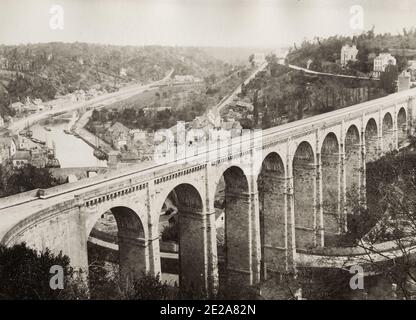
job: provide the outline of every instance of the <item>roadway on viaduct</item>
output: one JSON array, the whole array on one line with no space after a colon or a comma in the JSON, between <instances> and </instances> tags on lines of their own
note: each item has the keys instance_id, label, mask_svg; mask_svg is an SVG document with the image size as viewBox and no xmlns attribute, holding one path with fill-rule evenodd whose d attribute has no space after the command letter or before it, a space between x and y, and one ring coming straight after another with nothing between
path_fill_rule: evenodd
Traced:
<instances>
[{"instance_id":1,"label":"roadway on viaduct","mask_svg":"<svg viewBox=\"0 0 416 320\"><path fill-rule=\"evenodd\" d=\"M259 282L262 267L271 272L290 272L305 261L304 253L315 248L322 248L347 226L343 221L348 210L347 191L354 190L361 201L365 201L365 164L376 159L389 150L398 149L406 143L409 132L413 132L416 116L416 88L375 100L261 131L255 131L224 141L216 141L196 148L186 147L186 153L147 167L137 166L45 190L35 190L0 200L0 243L8 246L25 241L30 246L39 250L49 248L55 252L61 251L70 257L72 266L88 271L87 239L95 223L105 211L111 210L117 220L120 267L123 282L145 271L155 274L160 273L159 216L164 202L172 191L176 193L180 225L180 286L194 285L209 291L215 290L218 283L218 268L214 201L217 185L221 179L225 182L226 269L229 278L251 284Z\"/></svg>"}]
</instances>

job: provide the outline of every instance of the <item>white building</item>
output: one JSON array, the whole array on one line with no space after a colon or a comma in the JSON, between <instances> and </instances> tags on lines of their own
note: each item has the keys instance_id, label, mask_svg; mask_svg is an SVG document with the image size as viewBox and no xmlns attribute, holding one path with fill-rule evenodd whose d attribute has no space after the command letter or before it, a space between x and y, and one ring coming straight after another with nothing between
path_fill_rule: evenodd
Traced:
<instances>
[{"instance_id":1,"label":"white building","mask_svg":"<svg viewBox=\"0 0 416 320\"><path fill-rule=\"evenodd\" d=\"M121 68L119 74L121 76L127 76L127 69L125 68Z\"/></svg>"},{"instance_id":2,"label":"white building","mask_svg":"<svg viewBox=\"0 0 416 320\"><path fill-rule=\"evenodd\" d=\"M416 60L409 60L408 63L408 68L414 70L416 70Z\"/></svg>"},{"instance_id":3,"label":"white building","mask_svg":"<svg viewBox=\"0 0 416 320\"><path fill-rule=\"evenodd\" d=\"M263 53L256 53L255 52L253 61L255 65L261 65L266 62L266 55Z\"/></svg>"},{"instance_id":4,"label":"white building","mask_svg":"<svg viewBox=\"0 0 416 320\"><path fill-rule=\"evenodd\" d=\"M27 138L21 135L18 135L17 140L17 149L20 150L30 150L32 142Z\"/></svg>"},{"instance_id":5,"label":"white building","mask_svg":"<svg viewBox=\"0 0 416 320\"><path fill-rule=\"evenodd\" d=\"M0 163L3 163L11 158L15 155L17 150L15 142L12 137L0 137Z\"/></svg>"},{"instance_id":6,"label":"white building","mask_svg":"<svg viewBox=\"0 0 416 320\"><path fill-rule=\"evenodd\" d=\"M139 129L132 129L134 130L130 130L129 134L131 135L133 142L140 141L142 141L146 139L146 131Z\"/></svg>"},{"instance_id":7,"label":"white building","mask_svg":"<svg viewBox=\"0 0 416 320\"><path fill-rule=\"evenodd\" d=\"M194 75L175 75L174 78L174 82L177 83L188 83L199 82L202 80L198 78L193 76Z\"/></svg>"},{"instance_id":8,"label":"white building","mask_svg":"<svg viewBox=\"0 0 416 320\"><path fill-rule=\"evenodd\" d=\"M0 69L8 69L8 60L5 58L0 56Z\"/></svg>"},{"instance_id":9,"label":"white building","mask_svg":"<svg viewBox=\"0 0 416 320\"><path fill-rule=\"evenodd\" d=\"M20 113L22 112L24 108L24 104L19 101L17 102L15 102L11 104L10 108L16 112L16 113Z\"/></svg>"},{"instance_id":10,"label":"white building","mask_svg":"<svg viewBox=\"0 0 416 320\"><path fill-rule=\"evenodd\" d=\"M409 60L408 63L407 71L408 71L411 77L411 81L415 81L416 77L416 60Z\"/></svg>"},{"instance_id":11,"label":"white building","mask_svg":"<svg viewBox=\"0 0 416 320\"><path fill-rule=\"evenodd\" d=\"M358 52L358 48L357 50L356 45L351 46L347 44L341 48L341 64L344 68L348 63L350 61L354 61L358 60L356 59Z\"/></svg>"},{"instance_id":12,"label":"white building","mask_svg":"<svg viewBox=\"0 0 416 320\"><path fill-rule=\"evenodd\" d=\"M389 65L396 65L397 62L395 57L393 56L389 53L380 53L374 60L374 65L373 69L375 74L378 75L380 75L380 73L385 71L386 67Z\"/></svg>"}]
</instances>

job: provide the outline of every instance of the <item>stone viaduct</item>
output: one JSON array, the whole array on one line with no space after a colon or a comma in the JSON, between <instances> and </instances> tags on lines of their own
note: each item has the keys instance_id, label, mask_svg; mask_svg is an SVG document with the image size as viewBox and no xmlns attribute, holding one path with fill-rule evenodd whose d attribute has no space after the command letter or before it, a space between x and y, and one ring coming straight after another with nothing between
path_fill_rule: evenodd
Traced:
<instances>
[{"instance_id":1,"label":"stone viaduct","mask_svg":"<svg viewBox=\"0 0 416 320\"><path fill-rule=\"evenodd\" d=\"M229 277L250 284L258 283L266 272L292 272L300 262L299 252L326 245L347 226L345 217L348 212L349 200L365 202L366 163L374 160L389 150L397 149L404 145L416 119L416 88L382 98L265 130L233 138L225 144L209 143L203 151L188 150L185 158L147 167L132 167L127 170L110 173L45 190L36 190L0 200L0 243L8 246L25 241L30 246L40 250L47 248L68 255L74 267L88 269L87 239L94 225L103 213L109 210L114 214L118 227L120 270L123 280L128 280L144 271L157 274L161 271L158 227L162 205L173 189L177 194L180 229L180 285L194 285L209 291L214 290L218 282L218 269L214 201L217 185L222 178L225 183L225 215L226 267Z\"/></svg>"}]
</instances>

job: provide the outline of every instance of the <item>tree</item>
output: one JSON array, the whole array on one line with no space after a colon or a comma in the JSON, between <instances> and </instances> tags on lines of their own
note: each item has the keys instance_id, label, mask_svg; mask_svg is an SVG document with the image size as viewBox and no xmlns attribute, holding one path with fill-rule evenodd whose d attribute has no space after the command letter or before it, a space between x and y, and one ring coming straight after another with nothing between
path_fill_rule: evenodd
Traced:
<instances>
[{"instance_id":1,"label":"tree","mask_svg":"<svg viewBox=\"0 0 416 320\"><path fill-rule=\"evenodd\" d=\"M179 223L175 221L171 223L169 223L169 225L164 227L161 237L162 237L162 241L167 242L165 241L170 241L179 242Z\"/></svg>"},{"instance_id":2,"label":"tree","mask_svg":"<svg viewBox=\"0 0 416 320\"><path fill-rule=\"evenodd\" d=\"M257 89L254 93L253 100L253 115L254 125L257 126L259 118L259 108L258 95L258 91Z\"/></svg>"},{"instance_id":3,"label":"tree","mask_svg":"<svg viewBox=\"0 0 416 320\"><path fill-rule=\"evenodd\" d=\"M390 94L396 92L396 82L398 78L399 73L398 71L398 67L395 65L390 64L386 67L385 72L381 73L380 80L380 88L382 88L383 89L385 93Z\"/></svg>"},{"instance_id":4,"label":"tree","mask_svg":"<svg viewBox=\"0 0 416 320\"><path fill-rule=\"evenodd\" d=\"M8 166L0 166L0 175L3 180L2 196L7 196L31 190L38 188L47 188L55 186L60 183L52 176L52 174L48 168L38 168L29 164L15 170L11 170Z\"/></svg>"},{"instance_id":5,"label":"tree","mask_svg":"<svg viewBox=\"0 0 416 320\"><path fill-rule=\"evenodd\" d=\"M54 255L47 249L41 253L27 247L25 243L9 247L0 246L0 299L20 299L26 300L51 299L77 299L86 297L86 292L79 281L75 281L76 277L74 271L70 266L70 261L68 257L62 254ZM64 290L53 290L50 286L50 281L53 274L50 273L51 267L55 265L62 266L64 273Z\"/></svg>"},{"instance_id":6,"label":"tree","mask_svg":"<svg viewBox=\"0 0 416 320\"><path fill-rule=\"evenodd\" d=\"M251 54L249 57L249 62L253 67L254 65L254 54Z\"/></svg>"},{"instance_id":7,"label":"tree","mask_svg":"<svg viewBox=\"0 0 416 320\"><path fill-rule=\"evenodd\" d=\"M155 276L147 273L143 273L142 276L135 280L133 284L133 288L132 292L129 297L130 299L135 300L161 300L172 299L171 292L170 288L166 282L162 282L159 274Z\"/></svg>"}]
</instances>

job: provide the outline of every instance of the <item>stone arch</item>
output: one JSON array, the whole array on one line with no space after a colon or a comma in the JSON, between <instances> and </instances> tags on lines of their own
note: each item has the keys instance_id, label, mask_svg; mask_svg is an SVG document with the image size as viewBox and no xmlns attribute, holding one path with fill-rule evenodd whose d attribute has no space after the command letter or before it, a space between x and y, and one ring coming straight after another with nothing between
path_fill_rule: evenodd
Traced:
<instances>
[{"instance_id":1,"label":"stone arch","mask_svg":"<svg viewBox=\"0 0 416 320\"><path fill-rule=\"evenodd\" d=\"M383 118L382 127L383 144L382 148L383 152L388 152L393 150L394 148L394 136L393 123L393 119L390 113L388 112L387 111Z\"/></svg>"},{"instance_id":2,"label":"stone arch","mask_svg":"<svg viewBox=\"0 0 416 320\"><path fill-rule=\"evenodd\" d=\"M182 289L190 289L203 290L207 289L205 265L206 259L204 222L205 214L202 198L199 191L191 184L185 182L174 187L168 194L166 198L169 198L176 210L170 211L164 222L168 223L164 227L169 227L171 230L170 234L172 238L166 235L160 237L161 241L166 236L166 243L176 243L178 246L178 261L179 284ZM163 209L163 203L159 210L160 213ZM178 237L176 239L176 232Z\"/></svg>"},{"instance_id":3,"label":"stone arch","mask_svg":"<svg viewBox=\"0 0 416 320\"><path fill-rule=\"evenodd\" d=\"M316 226L315 206L316 188L316 165L315 165L313 149L309 143L305 141L299 144L293 158L293 179L294 205L296 237L296 247L302 249L308 248L314 246L316 242L315 230Z\"/></svg>"},{"instance_id":4,"label":"stone arch","mask_svg":"<svg viewBox=\"0 0 416 320\"><path fill-rule=\"evenodd\" d=\"M341 174L340 167L340 146L337 138L334 133L328 133L325 138L322 145L321 152L322 191L322 201L323 223L325 239L325 244L331 244L334 236L339 234L340 228L343 222L341 221L340 198L340 183L341 179L340 174Z\"/></svg>"},{"instance_id":5,"label":"stone arch","mask_svg":"<svg viewBox=\"0 0 416 320\"><path fill-rule=\"evenodd\" d=\"M258 176L257 181L259 196L260 229L261 245L261 267L264 271L260 274L265 274L268 269L273 272L285 270L285 249L286 232L285 209L285 195L286 191L285 168L282 159L279 154L275 152L271 152L263 160L260 172Z\"/></svg>"},{"instance_id":6,"label":"stone arch","mask_svg":"<svg viewBox=\"0 0 416 320\"><path fill-rule=\"evenodd\" d=\"M351 125L348 129L345 138L344 146L345 150L345 181L346 203L345 203L347 214L350 213L355 204L358 200L360 196L360 189L362 176L361 169L361 143L360 134L358 129L355 125Z\"/></svg>"},{"instance_id":7,"label":"stone arch","mask_svg":"<svg viewBox=\"0 0 416 320\"><path fill-rule=\"evenodd\" d=\"M114 262L118 259L121 285L127 287L136 279L142 276L143 272L147 272L149 264L148 249L148 244L145 237L145 232L142 221L137 213L129 207L125 206L114 206L109 210L101 213L103 216L110 212L114 218L117 228L117 234L115 235L110 232L101 230L97 228L93 228L89 234L89 247L100 247L108 253L107 257ZM96 226L100 219L96 219ZM114 252L118 248L118 252ZM92 258L89 255L89 260Z\"/></svg>"},{"instance_id":8,"label":"stone arch","mask_svg":"<svg viewBox=\"0 0 416 320\"><path fill-rule=\"evenodd\" d=\"M250 228L252 224L251 211L251 199L249 191L249 182L244 172L240 167L235 166L231 166L225 169L217 182L216 199L217 204L215 210L217 215L224 215L224 224L222 227L217 225L217 241L219 266L220 287L224 280L231 281L241 281L245 283L252 283L252 236Z\"/></svg>"},{"instance_id":9,"label":"stone arch","mask_svg":"<svg viewBox=\"0 0 416 320\"><path fill-rule=\"evenodd\" d=\"M378 136L378 129L377 124L374 118L370 118L367 123L365 129L365 136L366 158L366 162L371 162L376 160L378 156L378 143L379 145Z\"/></svg>"},{"instance_id":10,"label":"stone arch","mask_svg":"<svg viewBox=\"0 0 416 320\"><path fill-rule=\"evenodd\" d=\"M401 107L397 115L397 127L398 131L397 135L398 139L398 146L401 147L404 145L407 139L407 116L406 111L404 107Z\"/></svg>"}]
</instances>

